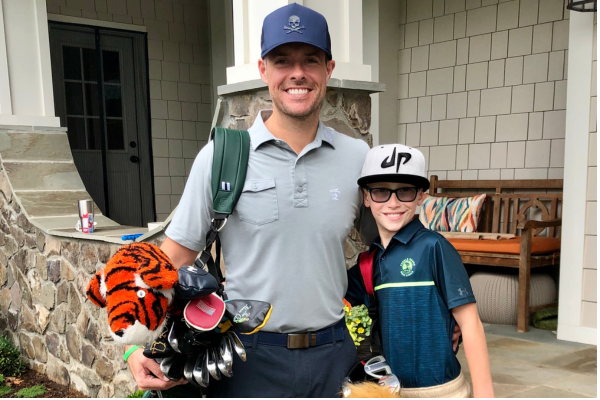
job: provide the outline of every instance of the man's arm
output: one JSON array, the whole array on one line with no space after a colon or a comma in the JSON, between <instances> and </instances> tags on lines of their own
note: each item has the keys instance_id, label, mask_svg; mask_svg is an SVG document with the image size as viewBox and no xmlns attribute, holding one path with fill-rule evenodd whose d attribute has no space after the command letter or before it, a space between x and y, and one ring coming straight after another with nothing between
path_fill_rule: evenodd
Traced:
<instances>
[{"instance_id":1,"label":"man's arm","mask_svg":"<svg viewBox=\"0 0 600 400\"><path fill-rule=\"evenodd\" d=\"M460 325L462 330L463 338L463 344L473 385L474 397L483 397L490 398L494 397L494 392L492 382L485 335L483 327L478 315L477 308L475 303L469 303L452 309L453 316Z\"/></svg>"},{"instance_id":2,"label":"man's arm","mask_svg":"<svg viewBox=\"0 0 600 400\"><path fill-rule=\"evenodd\" d=\"M141 390L165 390L174 386L187 383L185 379L175 382L171 381L165 377L156 361L145 357L141 348L132 353L127 360L129 367L136 382ZM193 265L198 253L198 252L187 248L167 237L160 248L169 258L176 268L187 265ZM126 349L132 346L127 346Z\"/></svg>"},{"instance_id":3,"label":"man's arm","mask_svg":"<svg viewBox=\"0 0 600 400\"><path fill-rule=\"evenodd\" d=\"M178 269L182 266L193 265L199 252L188 248L181 245L168 237L163 243L160 248L170 259L174 267Z\"/></svg>"}]
</instances>

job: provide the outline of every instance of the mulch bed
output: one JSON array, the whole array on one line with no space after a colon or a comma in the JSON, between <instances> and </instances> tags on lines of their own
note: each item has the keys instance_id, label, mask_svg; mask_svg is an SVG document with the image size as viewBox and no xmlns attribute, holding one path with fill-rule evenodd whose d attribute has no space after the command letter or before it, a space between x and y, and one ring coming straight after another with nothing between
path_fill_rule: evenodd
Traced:
<instances>
[{"instance_id":1,"label":"mulch bed","mask_svg":"<svg viewBox=\"0 0 600 400\"><path fill-rule=\"evenodd\" d=\"M7 398L15 398L17 392L21 389L38 385L42 385L48 390L45 394L37 397L44 398L82 398L87 397L79 392L57 383L50 380L44 375L38 373L32 370L27 369L22 375L17 378L11 379L9 378L5 380L5 384L9 385L13 389L12 392L2 397Z\"/></svg>"}]
</instances>

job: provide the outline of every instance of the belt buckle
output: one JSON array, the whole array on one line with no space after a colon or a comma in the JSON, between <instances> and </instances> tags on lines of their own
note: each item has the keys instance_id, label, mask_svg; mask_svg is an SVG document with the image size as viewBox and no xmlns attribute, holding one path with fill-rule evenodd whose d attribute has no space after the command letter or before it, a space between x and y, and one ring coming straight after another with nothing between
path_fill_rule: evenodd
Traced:
<instances>
[{"instance_id":1,"label":"belt buckle","mask_svg":"<svg viewBox=\"0 0 600 400\"><path fill-rule=\"evenodd\" d=\"M288 334L287 339L287 349L296 349L307 348L312 347L316 345L317 334L305 333L303 334Z\"/></svg>"},{"instance_id":2,"label":"belt buckle","mask_svg":"<svg viewBox=\"0 0 600 400\"><path fill-rule=\"evenodd\" d=\"M309 346L309 334L305 333L306 334L288 334L287 339L287 348L290 349L308 348Z\"/></svg>"}]
</instances>

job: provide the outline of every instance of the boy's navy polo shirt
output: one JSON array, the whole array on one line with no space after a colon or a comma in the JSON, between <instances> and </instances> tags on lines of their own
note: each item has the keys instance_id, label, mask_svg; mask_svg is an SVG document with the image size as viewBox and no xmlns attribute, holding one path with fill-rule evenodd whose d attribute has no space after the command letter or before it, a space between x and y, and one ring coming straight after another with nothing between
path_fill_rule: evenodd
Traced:
<instances>
[{"instance_id":1,"label":"boy's navy polo shirt","mask_svg":"<svg viewBox=\"0 0 600 400\"><path fill-rule=\"evenodd\" d=\"M376 252L374 259L374 279L375 293L379 302L379 321L384 355L393 372L400 380L403 387L412 388L428 387L446 383L458 377L461 368L452 348L452 336L456 322L452 315L451 308L475 302L468 276L459 255L452 245L442 236L425 228L419 220L414 220L397 232L385 250L378 237L371 245L368 252ZM349 269L349 286L346 298L352 305L369 304L359 266Z\"/></svg>"}]
</instances>

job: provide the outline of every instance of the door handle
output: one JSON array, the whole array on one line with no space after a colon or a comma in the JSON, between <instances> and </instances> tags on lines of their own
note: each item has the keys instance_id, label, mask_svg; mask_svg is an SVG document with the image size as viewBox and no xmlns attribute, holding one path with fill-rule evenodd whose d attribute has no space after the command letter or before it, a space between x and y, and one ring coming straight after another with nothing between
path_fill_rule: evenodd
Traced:
<instances>
[{"instance_id":1,"label":"door handle","mask_svg":"<svg viewBox=\"0 0 600 400\"><path fill-rule=\"evenodd\" d=\"M134 155L133 155L130 157L130 161L133 163L138 163L139 161L139 157L138 157Z\"/></svg>"}]
</instances>

